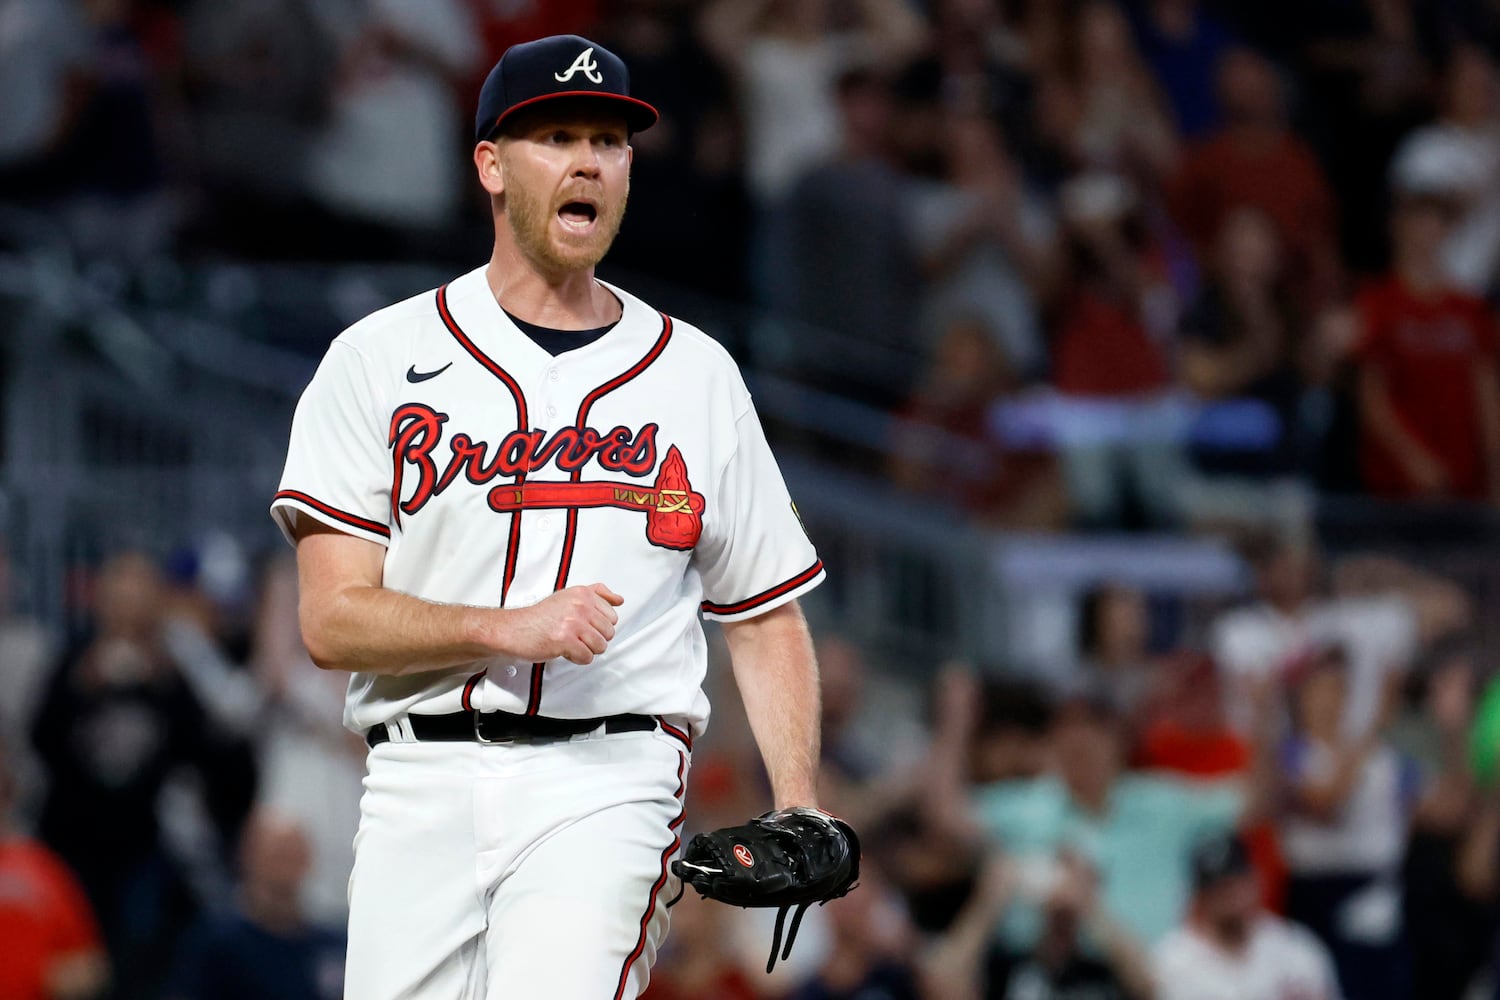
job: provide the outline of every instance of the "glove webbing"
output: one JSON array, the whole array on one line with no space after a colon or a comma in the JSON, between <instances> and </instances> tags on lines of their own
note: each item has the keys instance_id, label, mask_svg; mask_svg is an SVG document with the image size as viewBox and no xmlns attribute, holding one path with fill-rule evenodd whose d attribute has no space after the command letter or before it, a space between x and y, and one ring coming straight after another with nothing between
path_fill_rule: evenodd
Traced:
<instances>
[{"instance_id":1,"label":"glove webbing","mask_svg":"<svg viewBox=\"0 0 1500 1000\"><path fill-rule=\"evenodd\" d=\"M787 913L793 908L790 904L779 907L774 928L772 946L766 968L767 975L771 973L777 961L779 949L781 960L785 961L789 956L792 946L805 913L812 904L808 901L797 904L790 927L787 933L784 949L782 947L782 939L783 927Z\"/></svg>"}]
</instances>

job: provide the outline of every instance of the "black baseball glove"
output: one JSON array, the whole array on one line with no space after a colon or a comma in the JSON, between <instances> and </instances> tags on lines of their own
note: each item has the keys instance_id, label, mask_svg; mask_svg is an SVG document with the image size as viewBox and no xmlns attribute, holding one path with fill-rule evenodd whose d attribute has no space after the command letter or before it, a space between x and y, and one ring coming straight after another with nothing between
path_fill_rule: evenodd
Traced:
<instances>
[{"instance_id":1,"label":"black baseball glove","mask_svg":"<svg viewBox=\"0 0 1500 1000\"><path fill-rule=\"evenodd\" d=\"M707 898L743 907L779 907L767 972L773 969L780 949L783 961L789 954L806 908L843 896L854 887L859 875L860 848L857 835L847 823L818 809L800 807L766 813L742 825L694 835L681 859L673 862L673 872ZM786 914L795 907L795 913L782 950L781 941Z\"/></svg>"}]
</instances>

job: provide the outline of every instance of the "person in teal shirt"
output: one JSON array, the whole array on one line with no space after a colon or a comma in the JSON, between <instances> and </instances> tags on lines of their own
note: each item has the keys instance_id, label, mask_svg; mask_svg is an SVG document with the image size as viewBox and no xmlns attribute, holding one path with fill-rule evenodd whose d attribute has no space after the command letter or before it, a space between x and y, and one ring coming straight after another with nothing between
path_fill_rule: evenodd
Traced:
<instances>
[{"instance_id":1,"label":"person in teal shirt","mask_svg":"<svg viewBox=\"0 0 1500 1000\"><path fill-rule=\"evenodd\" d=\"M1246 814L1249 792L1246 781L1191 781L1165 774L1132 773L1125 769L1126 743L1123 723L1114 707L1101 697L1073 696L1060 704L1051 731L1057 766L1053 773L1031 779L1004 781L978 787L973 801L980 828L1002 848L1015 867L1020 891L1001 923L1000 934L1005 947L1024 952L1034 945L1041 925L1037 900L1045 897L1056 872L1059 850L1072 850L1093 864L1100 878L1104 905L1115 919L1149 946L1178 924L1190 894L1190 856L1201 837L1235 828Z\"/></svg>"}]
</instances>

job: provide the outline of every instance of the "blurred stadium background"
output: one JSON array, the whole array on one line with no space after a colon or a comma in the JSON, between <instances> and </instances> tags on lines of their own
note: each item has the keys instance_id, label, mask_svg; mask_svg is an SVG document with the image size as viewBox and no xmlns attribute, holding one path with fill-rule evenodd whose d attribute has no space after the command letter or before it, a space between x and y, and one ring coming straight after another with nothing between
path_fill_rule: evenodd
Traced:
<instances>
[{"instance_id":1,"label":"blurred stadium background","mask_svg":"<svg viewBox=\"0 0 1500 1000\"><path fill-rule=\"evenodd\" d=\"M826 802L867 833L866 888L810 916L794 956L771 978L759 972L767 929L757 916L683 900L648 998L1220 999L1169 975L1174 927L1202 925L1213 883L1200 837L1239 828L1257 866L1262 906L1313 929L1349 1000L1494 996L1500 883L1500 688L1500 374L1493 303L1500 288L1500 2L1458 0L0 0L0 772L0 998L291 999L340 996L340 930L364 746L339 728L341 678L316 672L299 646L291 561L267 516L294 403L329 340L358 316L471 268L488 255L488 222L464 141L479 81L506 45L547 33L581 32L621 53L662 123L637 137L631 211L601 274L718 336L741 362L830 578L809 603L825 671ZM713 671L716 719L694 766L690 828L740 820L766 804L756 756L722 669ZM1244 998L1331 999L1289 983Z\"/></svg>"}]
</instances>

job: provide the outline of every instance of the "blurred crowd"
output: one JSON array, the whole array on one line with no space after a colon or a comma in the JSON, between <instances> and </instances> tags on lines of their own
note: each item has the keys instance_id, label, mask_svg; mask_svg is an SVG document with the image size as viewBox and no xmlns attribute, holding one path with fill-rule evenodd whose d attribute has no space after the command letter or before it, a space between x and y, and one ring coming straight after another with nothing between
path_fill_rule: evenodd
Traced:
<instances>
[{"instance_id":1,"label":"blurred crowd","mask_svg":"<svg viewBox=\"0 0 1500 1000\"><path fill-rule=\"evenodd\" d=\"M1450 1000L1497 995L1500 977L1500 683L1474 646L1474 605L1458 586L1384 557L1325 558L1300 543L1266 535L1244 550L1256 582L1243 601L1182 613L1169 596L1109 583L1079 593L1070 653L1037 671L995 663L888 664L825 622L816 635L823 687L822 802L861 830L866 851L859 890L809 914L790 959L763 973L772 914L702 902L690 891L673 902L673 929L654 972L648 1000L1331 1000ZM340 725L344 674L317 670L300 646L294 564L286 553L254 566L225 544L207 544L158 560L138 551L116 554L74 582L83 627L62 636L11 610L0 616L5 698L0 704L0 996L40 1000L331 1000L342 995L343 920L366 747ZM717 711L690 770L688 832L736 823L764 809L770 794L721 649L714 650L707 687Z\"/></svg>"},{"instance_id":2,"label":"blurred crowd","mask_svg":"<svg viewBox=\"0 0 1500 1000\"><path fill-rule=\"evenodd\" d=\"M82 1000L86 998L312 1000L341 997L346 891L366 747L340 724L346 676L318 671L303 650L297 624L295 567L288 553L265 564L256 577L232 545L220 541L159 560L141 551L116 554L75 581L82 624L74 634L61 634L12 611L5 586L0 586L0 727L0 995L10 1000Z\"/></svg>"},{"instance_id":3,"label":"blurred crowd","mask_svg":"<svg viewBox=\"0 0 1500 1000\"><path fill-rule=\"evenodd\" d=\"M1028 528L1157 527L1295 518L1317 491L1488 504L1500 498L1500 407L1491 306L1500 276L1500 121L1495 57L1500 13L1490 0L714 0L431 0L418 6L396 0L7 0L0 18L0 93L28 95L0 110L0 198L47 208L81 250L139 263L163 256L444 261L467 266L486 253L489 220L468 166L468 125L479 80L507 44L550 32L585 31L626 58L636 92L664 111L660 125L635 137L634 206L610 265L728 300L752 302L780 322L820 329L826 387L884 415L875 450L893 479L993 523ZM748 348L770 358L789 335L761 327Z\"/></svg>"},{"instance_id":4,"label":"blurred crowd","mask_svg":"<svg viewBox=\"0 0 1500 1000\"><path fill-rule=\"evenodd\" d=\"M1494 784L1496 686L1470 639L1472 607L1460 589L1398 563L1361 556L1330 562L1301 545L1267 537L1246 548L1257 582L1247 601L1186 618L1169 613L1158 595L1111 583L1080 594L1072 656L1032 676L983 664L944 664L915 706L908 686L888 691L870 665L878 656L826 629L817 640L824 687L824 801L864 832L865 864L860 890L815 912L786 969L761 977L766 925L760 917L683 898L649 997L826 1000L1134 1000L1459 998L1495 995L1500 922L1500 802ZM690 789L695 822L711 826L750 809L766 794L743 722L721 707L714 742L697 754Z\"/></svg>"}]
</instances>

